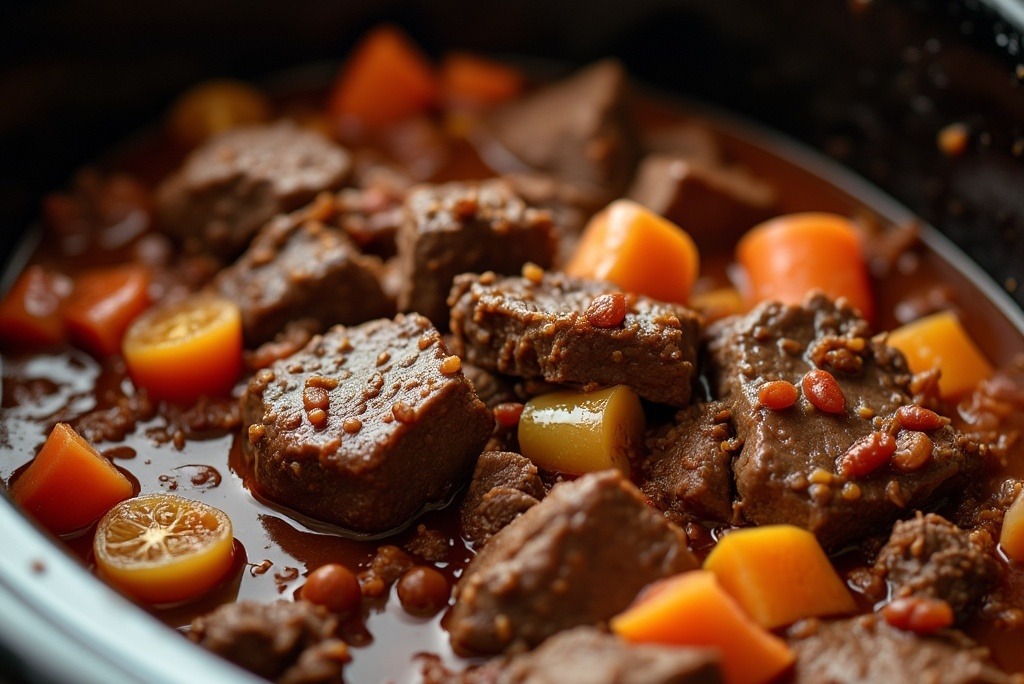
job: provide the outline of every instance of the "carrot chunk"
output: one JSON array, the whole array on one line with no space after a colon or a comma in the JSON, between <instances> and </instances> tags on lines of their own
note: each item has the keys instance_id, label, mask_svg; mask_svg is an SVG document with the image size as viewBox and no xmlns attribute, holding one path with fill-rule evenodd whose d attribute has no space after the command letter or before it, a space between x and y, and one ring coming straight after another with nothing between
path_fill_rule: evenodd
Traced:
<instances>
[{"instance_id":1,"label":"carrot chunk","mask_svg":"<svg viewBox=\"0 0 1024 684\"><path fill-rule=\"evenodd\" d=\"M37 456L11 486L11 497L42 525L55 534L70 533L86 527L119 502L132 496L134 487L129 480L66 423L57 423Z\"/></svg>"},{"instance_id":2,"label":"carrot chunk","mask_svg":"<svg viewBox=\"0 0 1024 684\"><path fill-rule=\"evenodd\" d=\"M747 616L730 596L722 589L712 572L698 570L675 576L653 585L629 608L611 620L611 630L629 642L714 647L721 652L725 683L730 684L759 684L770 681L788 669L794 661L795 655L782 640L763 629Z\"/></svg>"},{"instance_id":3,"label":"carrot chunk","mask_svg":"<svg viewBox=\"0 0 1024 684\"><path fill-rule=\"evenodd\" d=\"M800 303L811 290L820 290L833 299L843 296L870 321L874 312L873 299L858 232L849 220L838 215L823 213L800 213L781 216L756 226L742 237L736 248L737 260L746 272L749 282L749 296L752 304L768 300L776 300L788 303Z\"/></svg>"},{"instance_id":4,"label":"carrot chunk","mask_svg":"<svg viewBox=\"0 0 1024 684\"><path fill-rule=\"evenodd\" d=\"M482 58L468 53L453 52L446 55L441 64L439 73L441 98L448 105L485 107L494 105L515 97L523 90L524 78L522 72L510 66Z\"/></svg>"},{"instance_id":5,"label":"carrot chunk","mask_svg":"<svg viewBox=\"0 0 1024 684\"><path fill-rule=\"evenodd\" d=\"M1024 562L1024 496L1019 495L1005 513L999 540L1000 545L1007 557L1018 562Z\"/></svg>"},{"instance_id":6,"label":"carrot chunk","mask_svg":"<svg viewBox=\"0 0 1024 684\"><path fill-rule=\"evenodd\" d=\"M430 63L404 33L392 26L382 26L369 34L356 48L338 77L330 97L328 108L333 117L340 119L353 118L367 128L379 129L411 117L428 109L435 102L437 91L436 78Z\"/></svg>"},{"instance_id":7,"label":"carrot chunk","mask_svg":"<svg viewBox=\"0 0 1024 684\"><path fill-rule=\"evenodd\" d=\"M630 292L645 295L662 301L686 303L699 270L699 253L691 237L682 229L639 204L629 200L617 200L592 218L586 228L575 253L565 269L570 275L607 280Z\"/></svg>"},{"instance_id":8,"label":"carrot chunk","mask_svg":"<svg viewBox=\"0 0 1024 684\"><path fill-rule=\"evenodd\" d=\"M831 564L812 533L792 525L770 525L731 532L720 540L706 560L703 568L714 573L721 585L751 617L766 629L773 629L791 624L803 618L847 614L856 611L854 600Z\"/></svg>"},{"instance_id":9,"label":"carrot chunk","mask_svg":"<svg viewBox=\"0 0 1024 684\"><path fill-rule=\"evenodd\" d=\"M65 341L65 327L60 311L62 300L70 293L72 286L70 279L49 271L35 264L24 271L8 294L0 302L0 337L6 342L20 346L55 345Z\"/></svg>"},{"instance_id":10,"label":"carrot chunk","mask_svg":"<svg viewBox=\"0 0 1024 684\"><path fill-rule=\"evenodd\" d=\"M73 292L63 306L65 324L73 341L87 350L100 356L111 356L120 349L122 337L132 320L141 313L150 303L148 291L151 277L147 268L133 264L89 271L76 278Z\"/></svg>"},{"instance_id":11,"label":"carrot chunk","mask_svg":"<svg viewBox=\"0 0 1024 684\"><path fill-rule=\"evenodd\" d=\"M935 368L940 369L939 392L943 399L955 398L973 389L982 380L989 378L993 372L992 366L975 344L955 315L950 310L927 316L900 327L889 334L887 343L903 353L912 372L919 373Z\"/></svg>"}]
</instances>

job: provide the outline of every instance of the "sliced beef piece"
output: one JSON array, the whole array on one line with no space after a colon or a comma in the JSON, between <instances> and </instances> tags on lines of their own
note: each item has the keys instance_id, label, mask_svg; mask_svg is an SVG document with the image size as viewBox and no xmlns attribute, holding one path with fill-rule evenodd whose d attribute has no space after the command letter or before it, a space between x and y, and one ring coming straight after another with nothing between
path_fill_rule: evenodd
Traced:
<instances>
[{"instance_id":1,"label":"sliced beef piece","mask_svg":"<svg viewBox=\"0 0 1024 684\"><path fill-rule=\"evenodd\" d=\"M362 254L343 232L315 220L305 220L292 215L280 215L261 229L246 252L232 265L222 270L215 279L213 289L223 296L237 303L241 309L246 345L252 348L273 339L291 321L302 319L313 322L316 329L322 330L335 324L355 324L394 314L394 305L385 294L380 283L383 267L379 259Z\"/></svg>"},{"instance_id":2,"label":"sliced beef piece","mask_svg":"<svg viewBox=\"0 0 1024 684\"><path fill-rule=\"evenodd\" d=\"M278 601L267 604L244 601L222 605L213 612L193 620L187 634L190 640L260 677L283 684L341 683L343 665L351 659L347 645L338 638L338 622L325 608L305 601Z\"/></svg>"},{"instance_id":3,"label":"sliced beef piece","mask_svg":"<svg viewBox=\"0 0 1024 684\"><path fill-rule=\"evenodd\" d=\"M723 681L719 654L712 649L628 643L597 628L582 626L554 635L532 652L517 655L501 663L493 680L501 684L716 684ZM473 681L483 683L487 679L479 678Z\"/></svg>"},{"instance_id":4,"label":"sliced beef piece","mask_svg":"<svg viewBox=\"0 0 1024 684\"><path fill-rule=\"evenodd\" d=\"M157 199L162 224L166 231L184 241L193 248L213 252L227 259L238 255L258 230L276 214L295 210L312 200L320 191L339 189L350 171L351 159L349 153L323 136L289 122L234 129L214 138L192 153L181 168L159 187Z\"/></svg>"},{"instance_id":5,"label":"sliced beef piece","mask_svg":"<svg viewBox=\"0 0 1024 684\"><path fill-rule=\"evenodd\" d=\"M498 145L520 162L536 170L616 196L624 189L635 161L636 148L630 112L627 77L623 66L615 60L604 60L585 68L563 80L500 107L487 117L485 126Z\"/></svg>"},{"instance_id":6,"label":"sliced beef piece","mask_svg":"<svg viewBox=\"0 0 1024 684\"><path fill-rule=\"evenodd\" d=\"M694 521L707 520L731 522L733 518L731 461L740 447L733 435L728 409L718 401L689 407L678 412L672 423L656 431L647 441L648 454L641 463L641 488L645 495L674 522L681 525Z\"/></svg>"},{"instance_id":7,"label":"sliced beef piece","mask_svg":"<svg viewBox=\"0 0 1024 684\"><path fill-rule=\"evenodd\" d=\"M336 326L322 336L314 337L302 351L254 374L241 401L256 485L266 496L309 516L364 533L381 533L407 523L425 504L441 502L467 477L493 426L493 418L460 370L458 358L450 355L439 334L424 317L413 314L351 327Z\"/></svg>"},{"instance_id":8,"label":"sliced beef piece","mask_svg":"<svg viewBox=\"0 0 1024 684\"><path fill-rule=\"evenodd\" d=\"M686 535L643 501L641 493L616 470L589 474L555 486L541 503L535 505L491 538L470 564L456 587L456 601L447 618L452 645L460 653L495 654L516 645L536 646L558 631L607 620L628 606L644 586L663 577L694 568L698 563L688 549Z\"/></svg>"},{"instance_id":9,"label":"sliced beef piece","mask_svg":"<svg viewBox=\"0 0 1024 684\"><path fill-rule=\"evenodd\" d=\"M953 609L960 621L970 617L972 610L999 578L999 566L994 557L994 544L987 532L980 531L972 533L962 529L938 515L918 512L914 518L895 523L890 538L877 557L874 569L890 583L893 598L919 596L945 600Z\"/></svg>"},{"instance_id":10,"label":"sliced beef piece","mask_svg":"<svg viewBox=\"0 0 1024 684\"><path fill-rule=\"evenodd\" d=\"M538 503L545 496L545 488L535 465L528 459L516 453L495 451L485 451L479 458L460 512L463 534L476 544L482 545L521 514Z\"/></svg>"},{"instance_id":11,"label":"sliced beef piece","mask_svg":"<svg viewBox=\"0 0 1024 684\"><path fill-rule=\"evenodd\" d=\"M910 377L903 355L879 339L868 339L869 327L846 302L834 303L819 293L799 305L764 303L745 316L724 320L710 327L708 348L713 367L712 384L720 400L728 406L742 449L732 466L743 517L755 524L790 523L811 530L828 549L886 528L913 509L924 507L951 490L978 464L972 445L948 424L926 434L931 446L926 462L910 472L901 472L890 462L860 476L840 476L838 462L857 441L877 431L895 433L898 442L915 433L900 429L893 413L911 402ZM804 395L789 409L773 410L759 404L757 391L766 381L783 380L800 387L803 376L812 369L831 372L846 399L841 415L817 410Z\"/></svg>"},{"instance_id":12,"label":"sliced beef piece","mask_svg":"<svg viewBox=\"0 0 1024 684\"><path fill-rule=\"evenodd\" d=\"M419 187L410 193L406 202L407 215L398 235L398 265L403 277L398 299L399 308L404 311L415 311L429 318L441 327L447 326L449 314L446 302L454 277L460 273L490 271L505 274L518 273L524 264L532 262L546 268L553 262L556 246L551 215L546 211L529 207L505 181L493 180L478 184L456 183Z\"/></svg>"},{"instance_id":13,"label":"sliced beef piece","mask_svg":"<svg viewBox=\"0 0 1024 684\"><path fill-rule=\"evenodd\" d=\"M623 384L647 400L683 407L689 402L697 355L697 341L700 324L697 314L682 306L659 302L641 296L627 295L627 312L622 323L614 327L597 327L589 321L586 311L596 297L618 291L608 283L571 278L555 272L531 279L523 277L497 277L492 273L457 276L451 295L451 328L458 341L460 355L476 366L527 379L539 379L588 389Z\"/></svg>"},{"instance_id":14,"label":"sliced beef piece","mask_svg":"<svg viewBox=\"0 0 1024 684\"><path fill-rule=\"evenodd\" d=\"M1008 683L1010 678L992 664L986 649L978 648L963 635L955 632L944 632L943 636L925 637L892 628L875 614L845 620L797 625L801 635L788 640L797 656L793 684L853 684L863 682L884 682L888 684L984 684Z\"/></svg>"},{"instance_id":15,"label":"sliced beef piece","mask_svg":"<svg viewBox=\"0 0 1024 684\"><path fill-rule=\"evenodd\" d=\"M776 191L771 185L740 168L707 165L678 156L654 154L644 157L639 166L628 196L678 225L689 233L703 252L724 249L734 244L739 237L750 228L773 215L777 201Z\"/></svg>"},{"instance_id":16,"label":"sliced beef piece","mask_svg":"<svg viewBox=\"0 0 1024 684\"><path fill-rule=\"evenodd\" d=\"M552 214L558 246L554 266L559 266L567 262L574 252L587 222L593 215L607 204L607 195L545 174L537 173L513 173L502 176L529 205L548 210Z\"/></svg>"},{"instance_id":17,"label":"sliced beef piece","mask_svg":"<svg viewBox=\"0 0 1024 684\"><path fill-rule=\"evenodd\" d=\"M700 123L687 121L675 124L643 130L640 135L643 151L649 154L666 155L683 159L687 161L708 166L721 166L724 162L722 151L713 130Z\"/></svg>"}]
</instances>

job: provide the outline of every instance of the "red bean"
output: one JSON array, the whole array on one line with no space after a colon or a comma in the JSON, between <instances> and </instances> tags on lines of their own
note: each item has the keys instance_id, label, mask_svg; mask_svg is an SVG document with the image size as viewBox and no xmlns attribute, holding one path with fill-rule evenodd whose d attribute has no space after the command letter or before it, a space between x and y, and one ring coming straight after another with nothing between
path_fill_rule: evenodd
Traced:
<instances>
[{"instance_id":1,"label":"red bean","mask_svg":"<svg viewBox=\"0 0 1024 684\"><path fill-rule=\"evenodd\" d=\"M940 428L950 423L950 419L942 416L931 410L917 405L901 406L896 412L897 419L902 428L909 430L927 432Z\"/></svg>"},{"instance_id":2,"label":"red bean","mask_svg":"<svg viewBox=\"0 0 1024 684\"><path fill-rule=\"evenodd\" d=\"M343 565L332 563L320 567L311 573L299 592L301 598L322 606L335 613L347 613L358 608L361 601L361 590L357 579L353 573Z\"/></svg>"},{"instance_id":3,"label":"red bean","mask_svg":"<svg viewBox=\"0 0 1024 684\"><path fill-rule=\"evenodd\" d=\"M422 617L429 617L439 612L447 606L451 589L449 582L441 573L432 568L424 566L416 566L405 572L399 580L397 586L397 594L402 607L410 614Z\"/></svg>"},{"instance_id":4,"label":"red bean","mask_svg":"<svg viewBox=\"0 0 1024 684\"><path fill-rule=\"evenodd\" d=\"M598 296L591 303L586 311L587 321L595 328L615 328L622 324L625 318L627 310L627 304L626 297L620 293L612 293Z\"/></svg>"},{"instance_id":5,"label":"red bean","mask_svg":"<svg viewBox=\"0 0 1024 684\"><path fill-rule=\"evenodd\" d=\"M516 402L505 402L499 404L494 407L493 414L496 421L502 428L513 428L517 426L519 422L524 409L524 404Z\"/></svg>"},{"instance_id":6,"label":"red bean","mask_svg":"<svg viewBox=\"0 0 1024 684\"><path fill-rule=\"evenodd\" d=\"M951 607L946 601L921 597L907 597L895 599L882 608L882 615L889 624L899 629L913 632L920 635L926 635L933 634L952 625L954 621L954 615Z\"/></svg>"},{"instance_id":7,"label":"red bean","mask_svg":"<svg viewBox=\"0 0 1024 684\"><path fill-rule=\"evenodd\" d=\"M841 475L851 478L863 477L885 465L896 451L896 440L886 432L874 432L857 440L840 459L838 468Z\"/></svg>"},{"instance_id":8,"label":"red bean","mask_svg":"<svg viewBox=\"0 0 1024 684\"><path fill-rule=\"evenodd\" d=\"M804 395L814 407L826 413L839 414L845 413L845 399L840 386L832 374L827 371L816 369L808 372L802 379L802 387Z\"/></svg>"},{"instance_id":9,"label":"red bean","mask_svg":"<svg viewBox=\"0 0 1024 684\"><path fill-rule=\"evenodd\" d=\"M760 404L772 410L783 410L789 408L796 402L798 395L797 388L791 383L783 380L767 381L758 389L758 400Z\"/></svg>"}]
</instances>

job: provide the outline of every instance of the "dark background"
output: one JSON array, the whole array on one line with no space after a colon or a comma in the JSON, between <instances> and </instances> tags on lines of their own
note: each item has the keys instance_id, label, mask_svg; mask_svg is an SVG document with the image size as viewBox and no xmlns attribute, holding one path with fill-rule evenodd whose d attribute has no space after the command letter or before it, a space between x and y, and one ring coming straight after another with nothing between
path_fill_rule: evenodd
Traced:
<instances>
[{"instance_id":1,"label":"dark background","mask_svg":"<svg viewBox=\"0 0 1024 684\"><path fill-rule=\"evenodd\" d=\"M579 63L609 54L619 55L638 79L741 112L809 142L869 178L948 234L1024 305L1024 65L1019 18L1024 12L1018 0L1001 0L1002 16L986 3L976 1L834 0L746 0L583 2L540 0L495 3L465 0L368 2L234 0L227 2L148 2L136 0L46 1L7 0L0 8L0 258L5 261L15 234L31 221L42 193L65 183L72 172L126 134L159 117L176 94L195 81L213 76L253 78L309 61L340 60L361 32L384 19L403 25L430 53L454 46L492 53L521 54ZM966 155L951 160L936 150L936 133L957 120L969 124L972 139Z\"/></svg>"}]
</instances>

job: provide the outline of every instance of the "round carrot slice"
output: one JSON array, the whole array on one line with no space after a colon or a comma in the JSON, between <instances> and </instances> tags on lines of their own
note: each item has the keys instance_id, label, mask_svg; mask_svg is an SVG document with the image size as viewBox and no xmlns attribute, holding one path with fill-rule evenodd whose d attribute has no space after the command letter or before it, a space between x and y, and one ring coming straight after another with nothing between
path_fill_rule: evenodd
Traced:
<instances>
[{"instance_id":1,"label":"round carrot slice","mask_svg":"<svg viewBox=\"0 0 1024 684\"><path fill-rule=\"evenodd\" d=\"M223 511L201 502L167 494L151 494L127 500L112 508L99 522L93 546L96 562L102 576L129 596L153 604L166 604L194 598L213 588L224 578L233 561L233 541L231 521Z\"/></svg>"},{"instance_id":2,"label":"round carrot slice","mask_svg":"<svg viewBox=\"0 0 1024 684\"><path fill-rule=\"evenodd\" d=\"M153 398L183 402L190 402L202 395L226 394L232 389L241 371L243 342L241 314L237 305L228 300L210 295L196 295L172 304L155 307L138 318L129 328L123 342L123 353L131 376L136 385L146 389Z\"/></svg>"}]
</instances>

